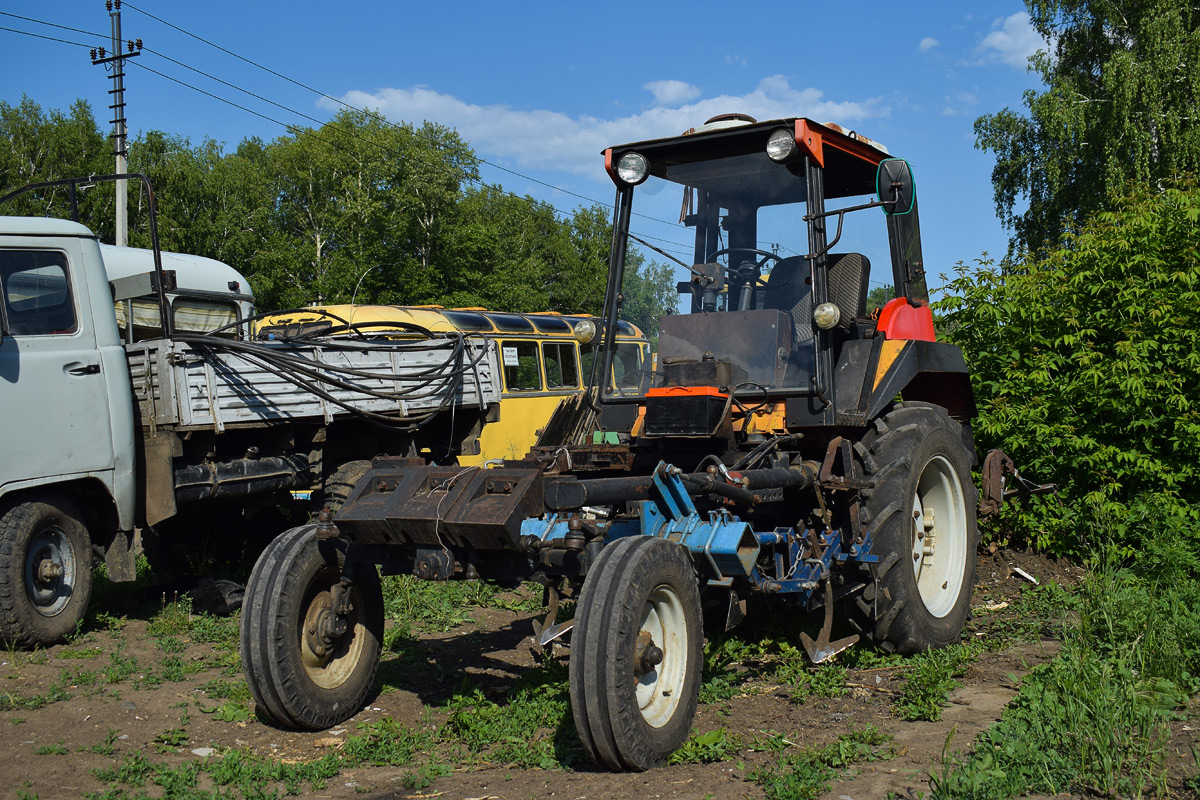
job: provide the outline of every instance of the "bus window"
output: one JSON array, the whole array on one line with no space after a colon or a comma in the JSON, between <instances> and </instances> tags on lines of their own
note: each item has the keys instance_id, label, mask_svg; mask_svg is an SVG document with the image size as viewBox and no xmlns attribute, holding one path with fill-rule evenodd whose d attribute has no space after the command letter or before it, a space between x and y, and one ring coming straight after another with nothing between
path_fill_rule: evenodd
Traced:
<instances>
[{"instance_id":1,"label":"bus window","mask_svg":"<svg viewBox=\"0 0 1200 800\"><path fill-rule=\"evenodd\" d=\"M501 353L503 365L504 381L506 390L511 392L538 391L542 389L537 341L501 341Z\"/></svg>"},{"instance_id":2,"label":"bus window","mask_svg":"<svg viewBox=\"0 0 1200 800\"><path fill-rule=\"evenodd\" d=\"M568 342L556 343L547 342L542 345L545 365L547 388L578 388L579 380L574 344Z\"/></svg>"},{"instance_id":3,"label":"bus window","mask_svg":"<svg viewBox=\"0 0 1200 800\"><path fill-rule=\"evenodd\" d=\"M636 342L618 342L613 358L612 369L609 382L610 391L615 388L618 395L641 395L651 386L653 377L647 347ZM597 348L593 345L582 349L581 359L585 376L590 376Z\"/></svg>"}]
</instances>

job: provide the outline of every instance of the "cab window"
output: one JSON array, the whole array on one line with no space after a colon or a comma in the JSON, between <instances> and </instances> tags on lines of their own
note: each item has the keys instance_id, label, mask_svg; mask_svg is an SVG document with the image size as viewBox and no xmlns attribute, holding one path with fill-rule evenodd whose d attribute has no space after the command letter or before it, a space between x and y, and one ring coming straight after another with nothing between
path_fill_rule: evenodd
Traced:
<instances>
[{"instance_id":1,"label":"cab window","mask_svg":"<svg viewBox=\"0 0 1200 800\"><path fill-rule=\"evenodd\" d=\"M508 392L530 392L542 390L541 375L537 341L501 341L501 352L505 387Z\"/></svg>"},{"instance_id":2,"label":"cab window","mask_svg":"<svg viewBox=\"0 0 1200 800\"><path fill-rule=\"evenodd\" d=\"M578 370L574 344L569 342L547 342L542 345L542 351L545 364L546 384L548 389L563 388L578 388L579 384Z\"/></svg>"},{"instance_id":3,"label":"cab window","mask_svg":"<svg viewBox=\"0 0 1200 800\"><path fill-rule=\"evenodd\" d=\"M4 304L9 333L14 336L35 335L70 334L77 330L77 321L69 286L66 256L61 252L8 250L0 252L0 293Z\"/></svg>"}]
</instances>

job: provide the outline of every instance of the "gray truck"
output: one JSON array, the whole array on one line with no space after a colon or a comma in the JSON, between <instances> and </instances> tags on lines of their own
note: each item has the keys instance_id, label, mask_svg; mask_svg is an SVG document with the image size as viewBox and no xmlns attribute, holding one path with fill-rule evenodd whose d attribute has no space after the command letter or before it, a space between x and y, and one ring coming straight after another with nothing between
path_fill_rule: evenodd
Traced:
<instances>
[{"instance_id":1,"label":"gray truck","mask_svg":"<svg viewBox=\"0 0 1200 800\"><path fill-rule=\"evenodd\" d=\"M373 456L386 454L442 463L474 448L486 416L498 412L500 369L494 343L478 338L415 331L405 340L372 338L368 333L335 339L274 334L271 341L253 340L253 298L245 278L220 261L160 252L152 223L153 250L108 247L78 222L30 217L0 217L0 639L19 646L51 644L76 630L88 606L95 560L103 559L109 580L134 579L136 542L143 539L168 551L182 539L236 540L245 533L227 522L253 508L294 502L295 497L345 494Z\"/></svg>"}]
</instances>

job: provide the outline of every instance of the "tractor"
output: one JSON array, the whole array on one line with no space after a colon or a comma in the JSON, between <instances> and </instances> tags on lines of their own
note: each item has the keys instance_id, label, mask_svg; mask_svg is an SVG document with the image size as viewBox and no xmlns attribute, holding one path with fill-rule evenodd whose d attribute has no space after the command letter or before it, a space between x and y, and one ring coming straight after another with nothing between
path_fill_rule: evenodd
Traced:
<instances>
[{"instance_id":1,"label":"tractor","mask_svg":"<svg viewBox=\"0 0 1200 800\"><path fill-rule=\"evenodd\" d=\"M976 458L970 423L976 407L961 350L938 340L929 301L912 168L880 144L842 127L797 117L764 122L729 114L678 136L615 146L604 150L604 167L617 188L606 298L588 392L561 407L525 458L476 466L430 465L417 458L378 457L339 509L278 537L262 555L249 581L241 624L241 659L261 713L285 726L318 729L343 722L364 705L378 664L384 615L379 571L433 580L536 581L545 587L549 613L535 624L537 645L567 644L573 718L587 756L611 771L642 771L662 764L688 737L697 705L705 633L736 625L750 608L813 613L815 637L800 636L815 663L863 639L891 652L914 653L958 642L968 616L977 549L977 494L971 474ZM672 262L679 303L657 320L656 361L639 374L615 376L617 325L628 297L634 247ZM895 295L869 316L866 302L872 274ZM573 619L559 619L559 600L575 599ZM993 500L1003 496L1003 482L993 475Z\"/></svg>"}]
</instances>

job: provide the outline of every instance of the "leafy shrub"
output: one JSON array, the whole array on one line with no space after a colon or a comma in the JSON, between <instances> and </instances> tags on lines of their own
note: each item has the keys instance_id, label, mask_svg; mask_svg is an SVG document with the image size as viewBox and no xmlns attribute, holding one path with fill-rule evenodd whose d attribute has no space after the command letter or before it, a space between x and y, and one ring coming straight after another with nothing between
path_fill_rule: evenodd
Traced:
<instances>
[{"instance_id":1,"label":"leafy shrub","mask_svg":"<svg viewBox=\"0 0 1200 800\"><path fill-rule=\"evenodd\" d=\"M1056 553L1084 552L1077 539L1088 532L1083 517L1088 508L1117 513L1141 493L1161 494L1187 506L1200 503L1200 326L1191 324L1200 301L1200 249L1194 245L1200 213L1200 189L1190 185L1155 193L1136 193L1084 224L1065 246L1042 259L1001 268L985 259L974 270L961 265L938 305L951 341L963 348L980 411L973 428L979 448L1003 447L1026 476L1059 485L1060 496L1030 502L998 535L1015 535Z\"/></svg>"}]
</instances>

